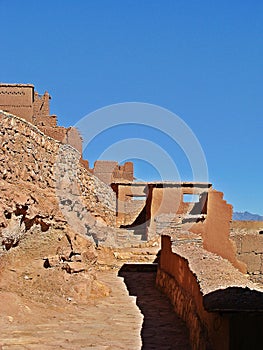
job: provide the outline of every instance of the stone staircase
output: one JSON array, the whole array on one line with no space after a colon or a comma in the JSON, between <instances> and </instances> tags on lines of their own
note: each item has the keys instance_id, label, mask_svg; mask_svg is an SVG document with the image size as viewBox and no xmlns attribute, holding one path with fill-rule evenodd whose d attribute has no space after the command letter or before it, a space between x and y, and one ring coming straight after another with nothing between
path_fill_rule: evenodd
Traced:
<instances>
[{"instance_id":1,"label":"stone staircase","mask_svg":"<svg viewBox=\"0 0 263 350\"><path fill-rule=\"evenodd\" d=\"M196 216L197 215L190 215L189 218L185 216L170 214L164 214L159 216L155 219L156 227L156 234L160 236L165 234L171 236L172 245L179 245L189 243L194 243L202 246L202 239L201 235L193 233L189 231L189 227L191 227L191 223L196 222L197 219L200 219L200 215Z\"/></svg>"},{"instance_id":2,"label":"stone staircase","mask_svg":"<svg viewBox=\"0 0 263 350\"><path fill-rule=\"evenodd\" d=\"M138 248L142 247L151 246L151 244L147 241L154 242L160 241L161 234L162 235L171 235L173 244L195 243L202 244L202 238L200 235L191 233L189 230L189 222L184 222L184 218L179 215L169 214L164 214L155 218L156 229L152 232L148 232L149 239L147 240L145 237L145 228L136 227L135 229L128 228L130 229L121 228L115 229L115 247L122 248Z\"/></svg>"},{"instance_id":3,"label":"stone staircase","mask_svg":"<svg viewBox=\"0 0 263 350\"><path fill-rule=\"evenodd\" d=\"M116 232L116 245L119 247L135 247L144 243L147 241L142 238L142 234L135 234L135 231L131 229L117 229Z\"/></svg>"},{"instance_id":4,"label":"stone staircase","mask_svg":"<svg viewBox=\"0 0 263 350\"><path fill-rule=\"evenodd\" d=\"M180 217L173 215L163 215L156 218L156 231L151 233L149 241L145 240L145 230L139 227L131 228L116 228L107 234L111 236L111 240L105 241L105 244L99 242L98 249L101 247L103 252L104 247L110 252L106 260L102 252L102 258L99 258L99 265L101 269L116 268L120 268L123 264L142 263L146 263L150 264L158 262L158 254L161 248L161 235L165 234L171 236L172 244L178 246L189 243L193 243L202 246L202 239L201 235L191 233L188 229L188 225L183 223Z\"/></svg>"},{"instance_id":5,"label":"stone staircase","mask_svg":"<svg viewBox=\"0 0 263 350\"><path fill-rule=\"evenodd\" d=\"M156 232L157 235L167 234L171 234L182 229L182 218L180 215L170 214L163 214L161 215L160 215L155 218Z\"/></svg>"}]
</instances>

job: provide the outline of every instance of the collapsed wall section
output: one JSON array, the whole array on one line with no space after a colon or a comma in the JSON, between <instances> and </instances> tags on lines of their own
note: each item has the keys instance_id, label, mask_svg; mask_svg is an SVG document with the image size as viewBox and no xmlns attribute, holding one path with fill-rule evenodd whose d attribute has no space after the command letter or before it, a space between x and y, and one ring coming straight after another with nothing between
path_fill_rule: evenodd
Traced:
<instances>
[{"instance_id":1,"label":"collapsed wall section","mask_svg":"<svg viewBox=\"0 0 263 350\"><path fill-rule=\"evenodd\" d=\"M223 193L210 188L208 193L207 206L207 211L205 220L196 223L190 228L190 232L202 234L203 248L228 260L238 269L245 274L247 270L246 264L238 259L236 252L236 247L230 236L230 226L232 218L232 205L228 204L223 198Z\"/></svg>"},{"instance_id":2,"label":"collapsed wall section","mask_svg":"<svg viewBox=\"0 0 263 350\"><path fill-rule=\"evenodd\" d=\"M21 210L24 208L23 216L31 220L36 217L40 217L47 221L51 219L60 222L67 222L67 218L62 215L57 191L58 179L60 175L56 166L59 154L64 152L64 159L76 169L75 176L77 183L77 188L74 189L74 196L76 203L82 203L83 207L94 217L101 220L106 224L111 226L115 226L115 214L116 202L115 195L111 188L100 181L87 171L79 162L80 155L78 151L69 145L64 150L61 143L44 134L35 126L20 118L4 112L0 112L0 123L1 127L0 136L1 149L0 150L0 188L1 192L0 201L1 213L0 226L4 228L8 225L10 215L16 211L18 206ZM75 216L82 219L81 214L77 206L73 204L69 208L75 212ZM70 191L69 187L64 191Z\"/></svg>"},{"instance_id":3,"label":"collapsed wall section","mask_svg":"<svg viewBox=\"0 0 263 350\"><path fill-rule=\"evenodd\" d=\"M115 182L120 180L127 181L133 181L134 179L134 174L133 163L131 162L127 162L122 165L119 165L117 161L113 161L97 160L94 164L94 168L89 170L93 173L93 174L106 184L110 185Z\"/></svg>"}]
</instances>

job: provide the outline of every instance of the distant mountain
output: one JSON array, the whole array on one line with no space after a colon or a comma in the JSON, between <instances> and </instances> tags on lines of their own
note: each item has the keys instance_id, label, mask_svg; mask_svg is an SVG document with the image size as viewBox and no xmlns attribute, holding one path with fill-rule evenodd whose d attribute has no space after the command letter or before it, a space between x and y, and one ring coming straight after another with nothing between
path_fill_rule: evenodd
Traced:
<instances>
[{"instance_id":1,"label":"distant mountain","mask_svg":"<svg viewBox=\"0 0 263 350\"><path fill-rule=\"evenodd\" d=\"M253 214L249 212L245 211L246 212L234 212L233 215L233 220L242 221L263 221L263 216L261 216L257 214Z\"/></svg>"}]
</instances>

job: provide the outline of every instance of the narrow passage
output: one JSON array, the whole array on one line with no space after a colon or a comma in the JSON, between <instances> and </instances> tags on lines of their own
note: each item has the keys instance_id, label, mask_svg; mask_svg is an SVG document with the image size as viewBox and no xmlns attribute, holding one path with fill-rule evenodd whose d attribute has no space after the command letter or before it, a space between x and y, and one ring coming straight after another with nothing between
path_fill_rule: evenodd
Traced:
<instances>
[{"instance_id":1,"label":"narrow passage","mask_svg":"<svg viewBox=\"0 0 263 350\"><path fill-rule=\"evenodd\" d=\"M155 278L156 276L155 265L139 264L125 264L119 272L119 276L123 277L128 290L129 294L136 297L136 303L144 318L140 334L141 336L142 345L141 349L146 350L186 350L191 349L189 342L189 334L184 322L176 315L171 304L167 297L158 290L155 285Z\"/></svg>"}]
</instances>

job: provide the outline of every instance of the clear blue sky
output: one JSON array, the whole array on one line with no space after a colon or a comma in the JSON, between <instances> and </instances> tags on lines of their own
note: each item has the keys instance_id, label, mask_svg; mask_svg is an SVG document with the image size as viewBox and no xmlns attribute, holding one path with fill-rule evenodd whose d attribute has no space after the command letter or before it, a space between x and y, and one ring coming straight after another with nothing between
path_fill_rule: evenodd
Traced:
<instances>
[{"instance_id":1,"label":"clear blue sky","mask_svg":"<svg viewBox=\"0 0 263 350\"><path fill-rule=\"evenodd\" d=\"M47 90L52 94L51 111L59 116L60 125L74 125L80 118L97 109L112 104L129 101L152 103L166 108L180 116L188 125L199 139L207 159L210 180L216 189L223 191L227 200L239 211L246 210L263 215L263 194L262 185L263 163L262 159L263 103L263 2L259 0L206 1L162 0L52 0L39 1L0 0L1 30L0 81L7 82L33 83L40 94ZM151 178L150 168L138 162L137 177L146 179ZM97 157L95 143L88 153L88 158L92 161ZM138 129L122 137L133 137L144 132ZM117 142L116 131L111 138ZM104 143L100 140L97 146Z\"/></svg>"}]
</instances>

